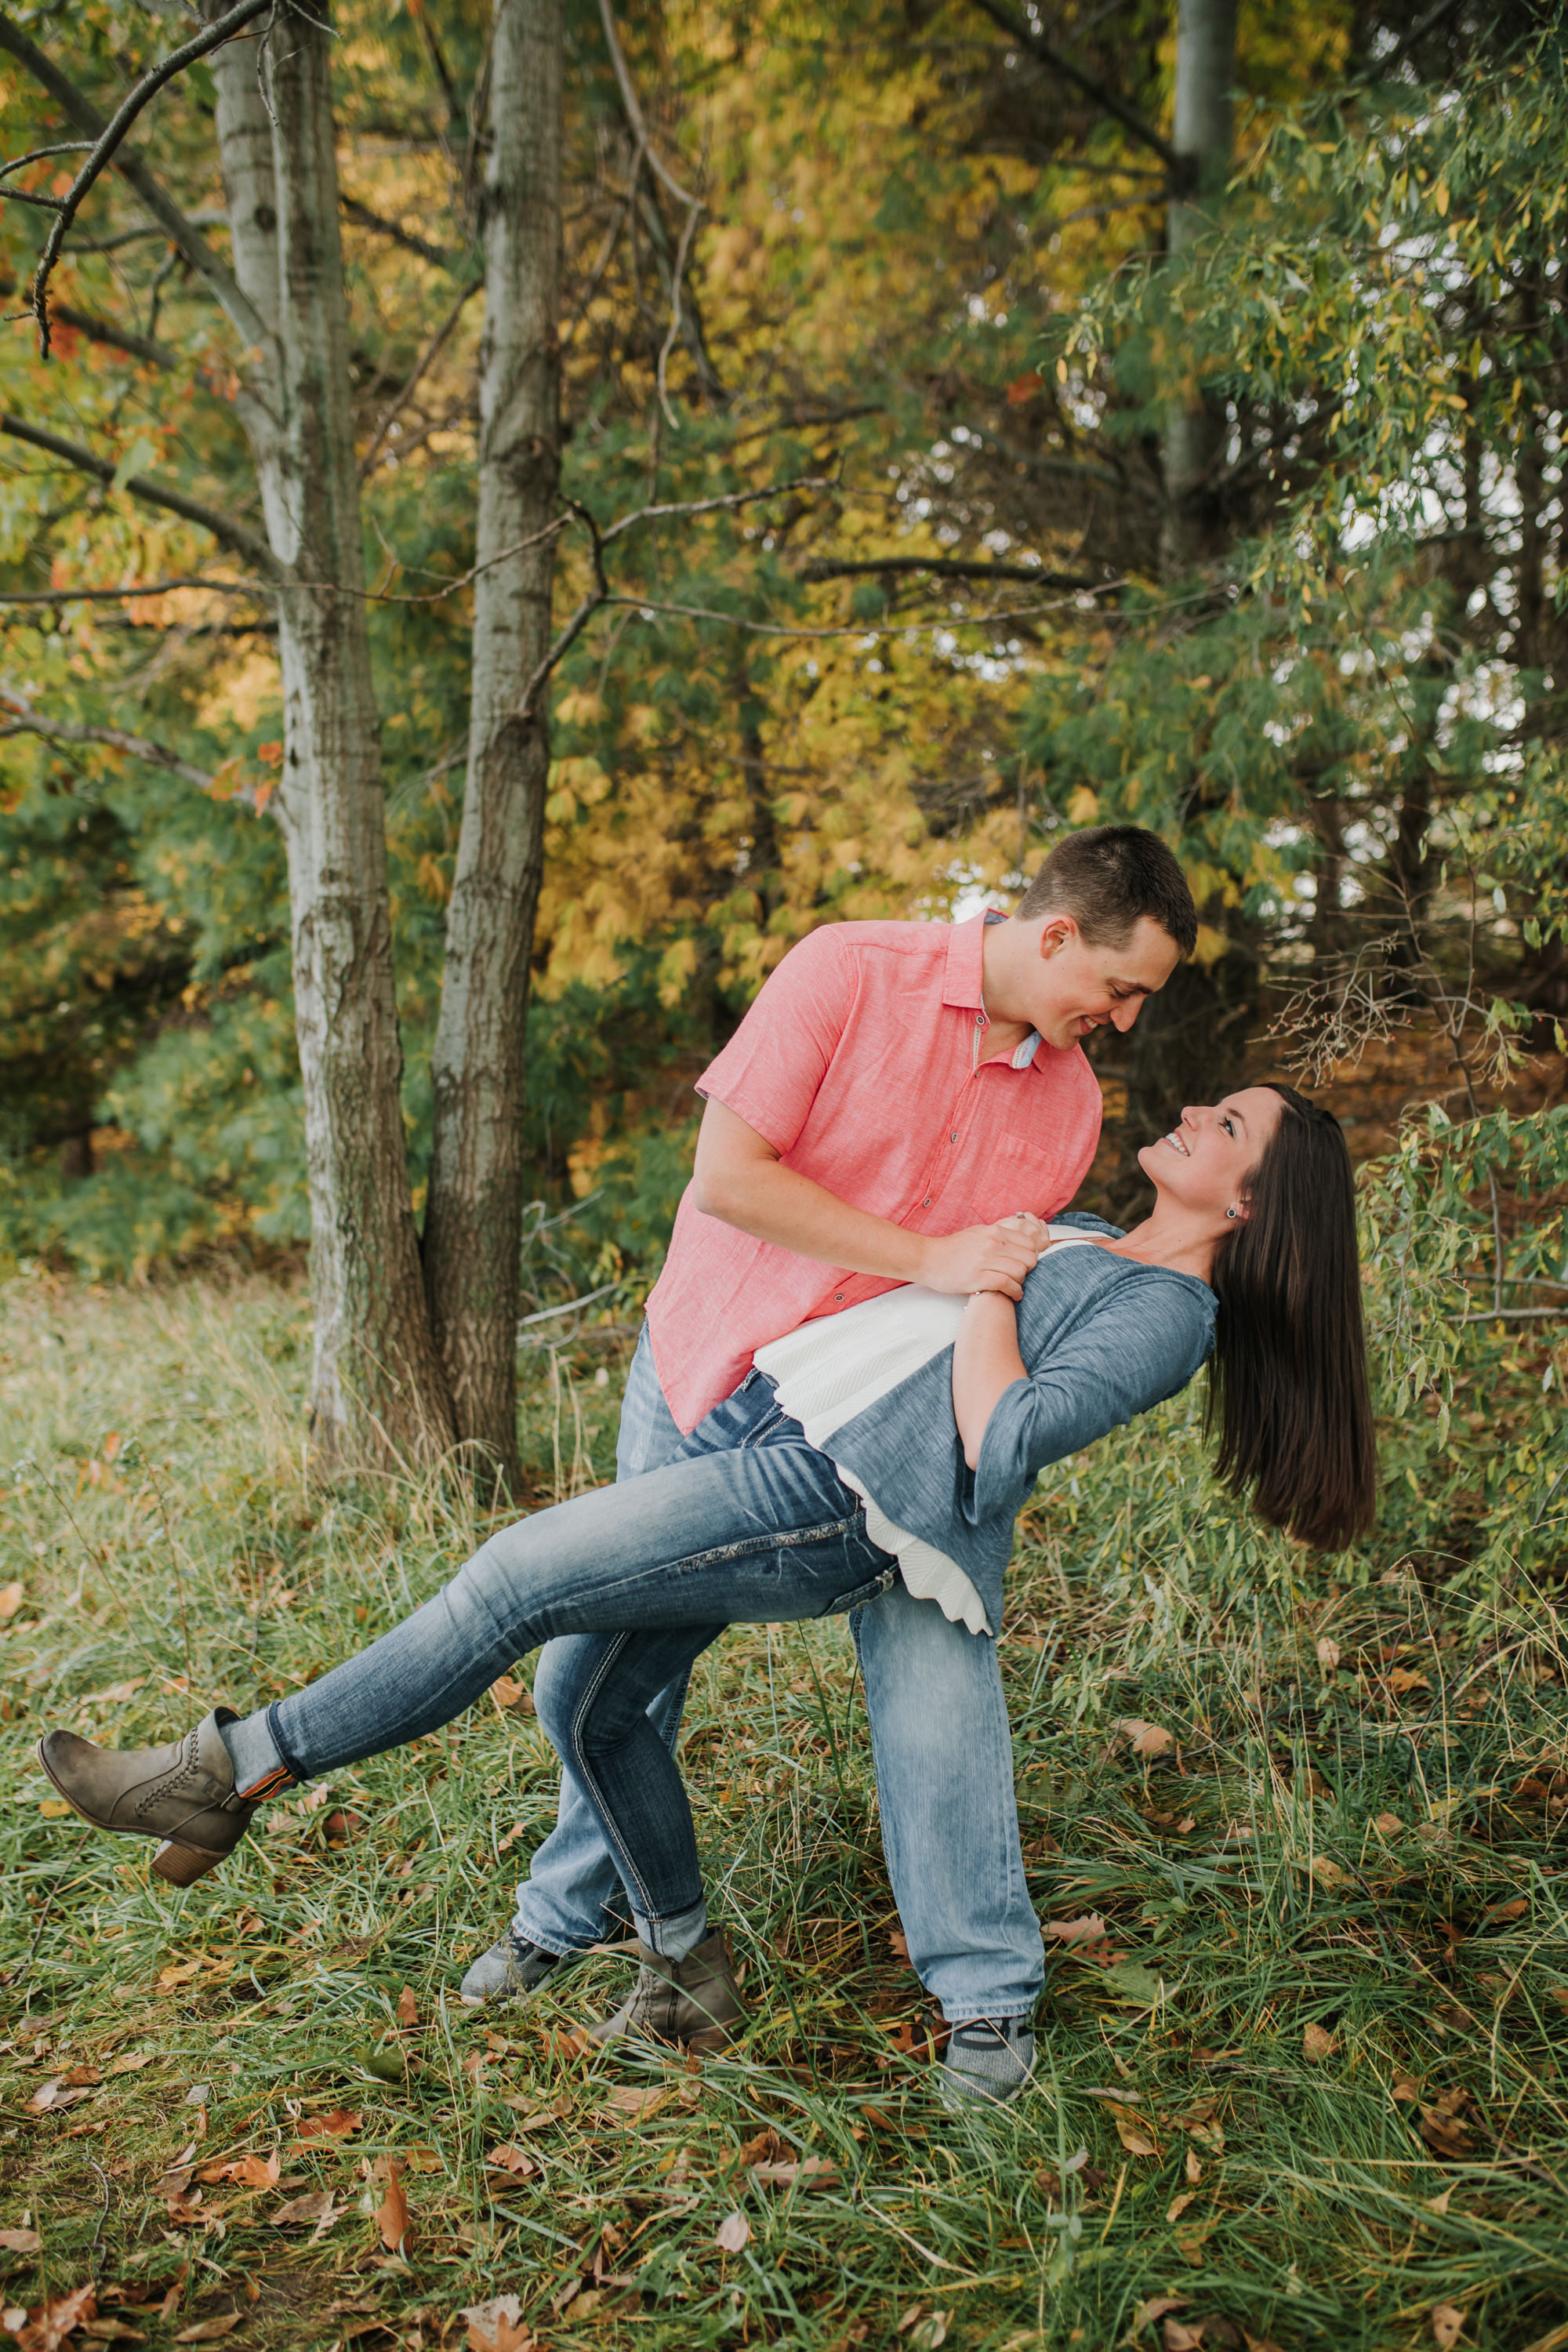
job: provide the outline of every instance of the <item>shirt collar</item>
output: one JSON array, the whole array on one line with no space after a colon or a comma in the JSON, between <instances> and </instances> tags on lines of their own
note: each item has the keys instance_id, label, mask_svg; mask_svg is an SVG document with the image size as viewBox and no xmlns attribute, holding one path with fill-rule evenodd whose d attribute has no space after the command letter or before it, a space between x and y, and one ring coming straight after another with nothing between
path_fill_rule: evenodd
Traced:
<instances>
[{"instance_id":1,"label":"shirt collar","mask_svg":"<svg viewBox=\"0 0 1568 2352\"><path fill-rule=\"evenodd\" d=\"M987 910L951 928L946 955L946 965L942 1002L947 1006L979 1012L983 1010L983 945L984 929L990 923L1007 919L997 910ZM1038 1031L1033 1029L1010 1055L1010 1066L1020 1071L1031 1067L1043 1042Z\"/></svg>"}]
</instances>

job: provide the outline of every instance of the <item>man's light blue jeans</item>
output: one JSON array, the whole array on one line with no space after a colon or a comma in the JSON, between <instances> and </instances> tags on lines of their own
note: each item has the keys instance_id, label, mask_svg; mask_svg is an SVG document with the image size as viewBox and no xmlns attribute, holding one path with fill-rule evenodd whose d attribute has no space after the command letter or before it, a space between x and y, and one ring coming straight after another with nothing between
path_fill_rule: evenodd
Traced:
<instances>
[{"instance_id":1,"label":"man's light blue jeans","mask_svg":"<svg viewBox=\"0 0 1568 2352\"><path fill-rule=\"evenodd\" d=\"M994 1641L950 1622L933 1601L916 1600L897 1581L884 1597L851 1615L873 1743L884 1850L911 1962L948 2021L1030 2014L1043 1980L1042 1941L1023 1872L1015 1796L1011 1737ZM556 1827L535 1853L529 1879L519 1887L515 1933L561 1954L584 1948L605 1936L606 1916L628 1906L597 1818L569 1773L563 1775ZM683 1441L659 1388L645 1324L627 1381L617 1450L617 1482L629 1480L704 1445L702 1427ZM533 1690L542 1722L563 1749L600 1652L595 1638L566 1636L549 1643L540 1654ZM648 1720L667 1747L674 1748L689 1668L674 1677L647 1709Z\"/></svg>"}]
</instances>

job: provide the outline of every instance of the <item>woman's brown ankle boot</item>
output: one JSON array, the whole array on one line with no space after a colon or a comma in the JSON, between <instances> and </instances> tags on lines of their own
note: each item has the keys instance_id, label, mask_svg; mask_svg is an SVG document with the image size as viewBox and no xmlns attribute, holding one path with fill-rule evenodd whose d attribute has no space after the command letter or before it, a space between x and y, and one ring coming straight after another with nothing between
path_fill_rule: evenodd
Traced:
<instances>
[{"instance_id":1,"label":"woman's brown ankle boot","mask_svg":"<svg viewBox=\"0 0 1568 2352\"><path fill-rule=\"evenodd\" d=\"M726 2049L747 2015L721 1932L716 1930L679 1962L667 1959L638 1942L639 1974L630 1997L617 2012L593 2030L593 2040L604 2045L626 2037L647 2038L679 2045L707 2055Z\"/></svg>"}]
</instances>

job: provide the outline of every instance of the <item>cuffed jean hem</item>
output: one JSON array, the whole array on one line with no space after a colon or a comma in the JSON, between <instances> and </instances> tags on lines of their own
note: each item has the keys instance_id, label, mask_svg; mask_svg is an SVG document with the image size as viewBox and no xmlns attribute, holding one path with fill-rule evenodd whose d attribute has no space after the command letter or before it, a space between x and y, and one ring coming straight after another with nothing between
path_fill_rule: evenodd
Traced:
<instances>
[{"instance_id":1,"label":"cuffed jean hem","mask_svg":"<svg viewBox=\"0 0 1568 2352\"><path fill-rule=\"evenodd\" d=\"M287 1769L292 1780L299 1785L304 1785L315 1777L301 1767L291 1751L280 1725L279 1712L282 1701L275 1700L268 1706L265 1716L267 1731L280 1764Z\"/></svg>"},{"instance_id":2,"label":"cuffed jean hem","mask_svg":"<svg viewBox=\"0 0 1568 2352\"><path fill-rule=\"evenodd\" d=\"M595 1943L562 1942L556 1930L538 1927L531 1922L520 1906L511 1923L510 1932L519 1939L562 1958L579 1956L595 1948Z\"/></svg>"},{"instance_id":3,"label":"cuffed jean hem","mask_svg":"<svg viewBox=\"0 0 1568 2352\"><path fill-rule=\"evenodd\" d=\"M1028 2019L1034 2016L1036 2005L1033 2001L1019 2007L1005 2001L999 2001L980 2010L967 2004L951 2010L942 2004L943 2021L955 2030L965 2024L988 2021L1003 2021L1016 2018Z\"/></svg>"}]
</instances>

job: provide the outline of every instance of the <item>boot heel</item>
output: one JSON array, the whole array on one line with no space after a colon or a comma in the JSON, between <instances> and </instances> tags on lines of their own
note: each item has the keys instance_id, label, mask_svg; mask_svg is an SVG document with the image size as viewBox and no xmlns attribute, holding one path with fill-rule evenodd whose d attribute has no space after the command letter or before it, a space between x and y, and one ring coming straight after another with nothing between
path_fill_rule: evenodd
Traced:
<instances>
[{"instance_id":1,"label":"boot heel","mask_svg":"<svg viewBox=\"0 0 1568 2352\"><path fill-rule=\"evenodd\" d=\"M226 1858L224 1854L203 1850L175 1840L165 1840L158 1848L151 1864L152 1873L172 1885L182 1887L191 1885Z\"/></svg>"}]
</instances>

